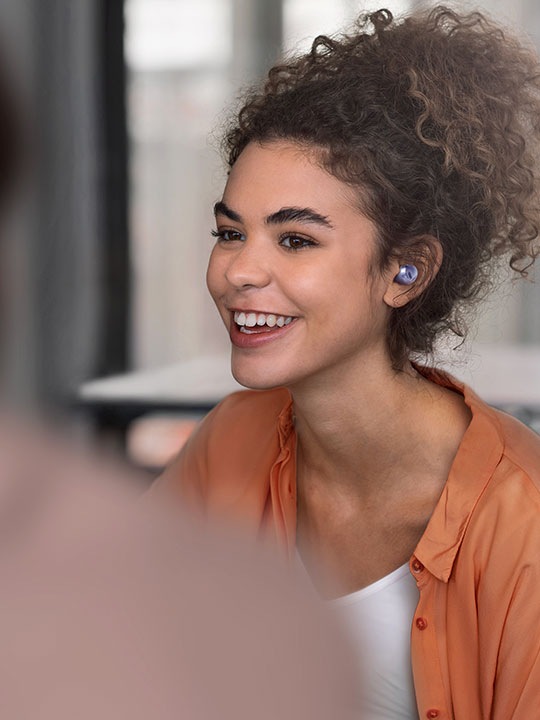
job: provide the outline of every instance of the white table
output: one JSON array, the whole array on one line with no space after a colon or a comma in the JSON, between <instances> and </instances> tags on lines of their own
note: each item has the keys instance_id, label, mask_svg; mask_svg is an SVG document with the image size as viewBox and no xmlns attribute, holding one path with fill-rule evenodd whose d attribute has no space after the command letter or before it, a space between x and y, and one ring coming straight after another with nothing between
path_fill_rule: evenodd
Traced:
<instances>
[{"instance_id":1,"label":"white table","mask_svg":"<svg viewBox=\"0 0 540 720\"><path fill-rule=\"evenodd\" d=\"M227 394L242 387L230 376L229 356L202 356L186 362L148 370L136 371L94 380L83 385L78 398L78 405L99 429L109 431L121 440L125 439L125 431L135 419L150 414L172 414L178 417L200 418ZM471 386L486 402L508 411L540 432L540 345L476 344L469 348L446 353L446 360L438 364Z\"/></svg>"},{"instance_id":2,"label":"white table","mask_svg":"<svg viewBox=\"0 0 540 720\"><path fill-rule=\"evenodd\" d=\"M133 440L133 432L139 447L144 433L144 418L152 417L153 437L151 444L155 455L155 447L165 443L164 457L169 453L167 434L167 416L174 416L169 420L173 423L200 418L227 394L241 388L230 375L228 355L199 357L193 360L155 369L131 372L94 380L83 385L80 391L79 404L100 430L108 433L116 443L125 446L126 438ZM540 346L493 345L476 345L471 348L447 353L447 360L438 364L459 379L470 385L486 401L513 414L540 433ZM156 427L160 428L161 442L156 437Z\"/></svg>"},{"instance_id":3,"label":"white table","mask_svg":"<svg viewBox=\"0 0 540 720\"><path fill-rule=\"evenodd\" d=\"M189 361L149 370L136 371L94 380L84 384L80 391L80 400L89 403L127 403L165 407L170 405L180 409L209 409L227 394L241 388L230 373L230 362L228 356L204 356Z\"/></svg>"},{"instance_id":4,"label":"white table","mask_svg":"<svg viewBox=\"0 0 540 720\"><path fill-rule=\"evenodd\" d=\"M94 380L84 384L80 391L80 400L85 403L121 404L126 403L154 406L169 406L185 410L210 408L227 394L242 387L231 377L228 356L204 356L193 360L150 370L136 371ZM469 351L454 351L441 365L456 377L470 385L486 401L495 405L521 405L540 410L540 345L477 344Z\"/></svg>"}]
</instances>

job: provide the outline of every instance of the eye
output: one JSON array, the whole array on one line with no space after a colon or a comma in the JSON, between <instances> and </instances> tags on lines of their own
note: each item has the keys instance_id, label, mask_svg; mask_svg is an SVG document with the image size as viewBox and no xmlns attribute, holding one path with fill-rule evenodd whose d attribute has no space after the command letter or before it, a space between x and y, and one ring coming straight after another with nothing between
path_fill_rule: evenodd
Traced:
<instances>
[{"instance_id":1,"label":"eye","mask_svg":"<svg viewBox=\"0 0 540 720\"><path fill-rule=\"evenodd\" d=\"M222 242L243 241L245 236L237 230L227 229L223 229L221 230L211 230L211 235L216 238L217 238L218 242Z\"/></svg>"},{"instance_id":2,"label":"eye","mask_svg":"<svg viewBox=\"0 0 540 720\"><path fill-rule=\"evenodd\" d=\"M295 251L300 250L304 248L317 245L314 241L297 235L283 235L280 239L280 245L286 249Z\"/></svg>"}]
</instances>

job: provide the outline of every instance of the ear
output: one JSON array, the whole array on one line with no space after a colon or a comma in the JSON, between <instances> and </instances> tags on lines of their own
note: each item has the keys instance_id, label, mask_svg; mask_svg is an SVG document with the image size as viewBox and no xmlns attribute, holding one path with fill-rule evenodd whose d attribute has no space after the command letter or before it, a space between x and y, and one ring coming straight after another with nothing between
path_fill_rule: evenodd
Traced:
<instances>
[{"instance_id":1,"label":"ear","mask_svg":"<svg viewBox=\"0 0 540 720\"><path fill-rule=\"evenodd\" d=\"M386 305L393 308L402 307L420 295L430 284L438 273L443 257L443 251L440 241L433 236L428 235L415 238L408 247L400 248L400 254L390 260L384 272L385 278L387 278L387 287L383 299ZM396 281L400 268L405 264L414 265L418 271L418 278L409 285L403 285Z\"/></svg>"}]
</instances>

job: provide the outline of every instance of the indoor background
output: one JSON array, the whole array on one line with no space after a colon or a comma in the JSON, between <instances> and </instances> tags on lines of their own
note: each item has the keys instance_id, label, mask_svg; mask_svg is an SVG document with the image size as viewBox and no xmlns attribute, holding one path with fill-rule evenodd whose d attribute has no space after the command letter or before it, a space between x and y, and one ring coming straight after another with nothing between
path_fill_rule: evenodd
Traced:
<instances>
[{"instance_id":1,"label":"indoor background","mask_svg":"<svg viewBox=\"0 0 540 720\"><path fill-rule=\"evenodd\" d=\"M386 4L346 0L46 0L3 0L0 9L0 33L29 117L34 179L15 209L3 242L3 272L11 300L5 314L4 348L6 381L17 398L56 406L76 403L81 385L95 378L213 358L226 363L228 340L205 289L204 274L211 243L212 205L219 198L225 175L218 151L219 128L226 110L245 86L257 80L282 53L306 48L315 35L345 29L360 12L386 6L397 16L414 5L414 0L389 0ZM505 281L477 323L476 343L509 345L524 352L540 343L540 285ZM451 3L455 7L482 8L536 42L540 35L540 8L534 0L497 0L475 4Z\"/></svg>"}]
</instances>

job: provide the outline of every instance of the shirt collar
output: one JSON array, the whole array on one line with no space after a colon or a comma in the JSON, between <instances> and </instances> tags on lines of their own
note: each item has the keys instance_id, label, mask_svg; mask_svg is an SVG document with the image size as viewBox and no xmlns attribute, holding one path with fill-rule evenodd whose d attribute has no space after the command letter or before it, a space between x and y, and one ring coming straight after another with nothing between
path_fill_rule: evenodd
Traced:
<instances>
[{"instance_id":1,"label":"shirt collar","mask_svg":"<svg viewBox=\"0 0 540 720\"><path fill-rule=\"evenodd\" d=\"M287 392L287 399L278 417L278 432L280 448L282 450L289 445L294 428L293 405L292 396Z\"/></svg>"},{"instance_id":2,"label":"shirt collar","mask_svg":"<svg viewBox=\"0 0 540 720\"><path fill-rule=\"evenodd\" d=\"M414 553L431 574L444 582L448 581L458 551L474 509L491 478L503 454L504 444L496 411L485 403L468 387L442 371L415 365L416 370L432 382L461 394L472 415L471 421L463 437L451 467L448 479L424 533ZM295 440L292 398L290 394L279 415L278 422L279 445L282 455L287 449L294 454Z\"/></svg>"},{"instance_id":3,"label":"shirt collar","mask_svg":"<svg viewBox=\"0 0 540 720\"><path fill-rule=\"evenodd\" d=\"M472 419L464 435L452 464L447 482L425 531L415 551L415 555L432 574L443 582L448 582L456 556L475 507L489 482L503 454L504 444L499 422L495 411L481 400L471 389L441 371L416 367L418 371L433 382L453 390L463 395L464 399L472 414Z\"/></svg>"}]
</instances>

